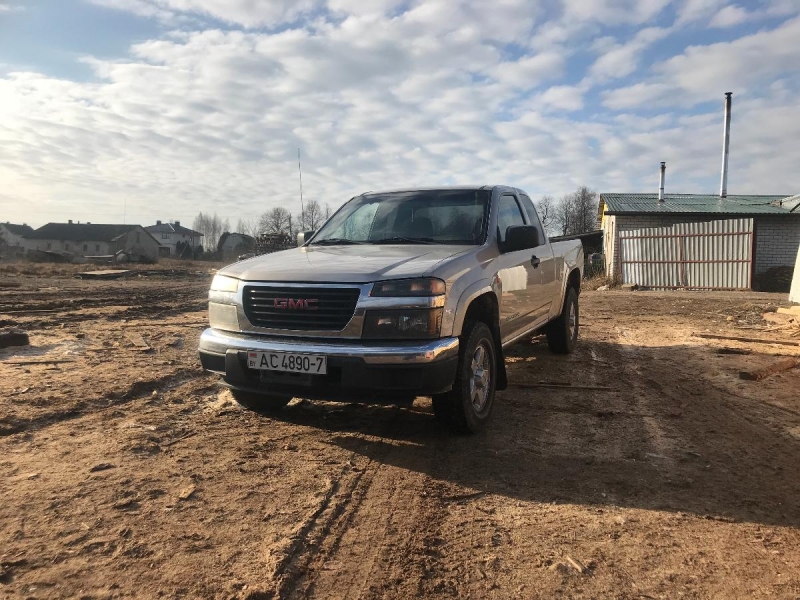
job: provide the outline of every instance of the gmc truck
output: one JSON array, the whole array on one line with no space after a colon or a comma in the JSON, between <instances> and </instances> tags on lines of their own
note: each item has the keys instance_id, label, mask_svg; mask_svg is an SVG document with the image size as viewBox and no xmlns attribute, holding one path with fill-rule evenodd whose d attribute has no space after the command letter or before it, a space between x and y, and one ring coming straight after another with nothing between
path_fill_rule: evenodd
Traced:
<instances>
[{"instance_id":1,"label":"gmc truck","mask_svg":"<svg viewBox=\"0 0 800 600\"><path fill-rule=\"evenodd\" d=\"M299 247L241 261L221 269L214 277L209 294L209 327L201 336L199 351L203 368L220 374L238 402L264 410L277 410L295 397L329 400L400 402L431 395L435 418L457 432L478 433L490 419L496 391L508 386L503 352L509 345L536 332L544 332L552 352L569 354L576 344L579 328L579 298L583 266L581 241L549 242L529 195L507 185L466 187L370 192L351 198L316 231L298 235Z\"/></svg>"}]
</instances>

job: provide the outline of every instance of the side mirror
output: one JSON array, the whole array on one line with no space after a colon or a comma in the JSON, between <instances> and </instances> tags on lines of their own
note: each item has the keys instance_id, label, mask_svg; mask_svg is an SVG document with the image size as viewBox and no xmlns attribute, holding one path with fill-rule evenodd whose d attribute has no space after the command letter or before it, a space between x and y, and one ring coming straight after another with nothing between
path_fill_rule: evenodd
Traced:
<instances>
[{"instance_id":1,"label":"side mirror","mask_svg":"<svg viewBox=\"0 0 800 600\"><path fill-rule=\"evenodd\" d=\"M297 233L297 246L303 246L307 240L308 240L314 235L315 231L310 229L309 231L305 231Z\"/></svg>"},{"instance_id":2,"label":"side mirror","mask_svg":"<svg viewBox=\"0 0 800 600\"><path fill-rule=\"evenodd\" d=\"M502 246L501 251L505 253L533 248L539 246L541 242L538 228L532 225L521 225L517 226L511 226L507 228L505 241Z\"/></svg>"}]
</instances>

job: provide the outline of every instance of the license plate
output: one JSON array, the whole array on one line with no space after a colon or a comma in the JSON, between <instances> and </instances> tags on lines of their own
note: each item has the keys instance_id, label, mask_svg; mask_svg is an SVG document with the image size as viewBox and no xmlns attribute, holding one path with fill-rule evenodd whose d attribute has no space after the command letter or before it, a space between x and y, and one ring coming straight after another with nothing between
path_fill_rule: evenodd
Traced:
<instances>
[{"instance_id":1,"label":"license plate","mask_svg":"<svg viewBox=\"0 0 800 600\"><path fill-rule=\"evenodd\" d=\"M289 372L323 375L327 373L327 357L317 355L277 352L248 351L248 367L252 369Z\"/></svg>"}]
</instances>

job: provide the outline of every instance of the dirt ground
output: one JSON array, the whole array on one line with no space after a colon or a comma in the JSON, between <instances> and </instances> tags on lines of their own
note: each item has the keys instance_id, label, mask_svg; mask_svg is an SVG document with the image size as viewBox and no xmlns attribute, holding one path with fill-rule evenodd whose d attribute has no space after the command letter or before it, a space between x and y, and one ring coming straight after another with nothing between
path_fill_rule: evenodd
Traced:
<instances>
[{"instance_id":1,"label":"dirt ground","mask_svg":"<svg viewBox=\"0 0 800 600\"><path fill-rule=\"evenodd\" d=\"M189 272L102 282L0 271L0 327L16 326L31 333L31 347L0 350L0 598L475 598L799 598L800 589L800 368L757 382L740 380L739 370L771 364L782 355L800 356L800 347L705 340L692 334L706 332L776 339L786 335L762 329L761 311L787 303L785 294L589 291L583 294L580 348L568 357L551 355L541 337L518 344L508 355L512 387L498 394L491 425L481 436L456 437L438 428L427 398L410 407L323 403L297 399L274 417L244 410L199 365L195 349L203 324L208 273ZM9 366L8 361L40 361L48 358L70 362ZM721 347L752 349L751 355L719 354ZM581 385L597 389L541 388L541 383Z\"/></svg>"}]
</instances>

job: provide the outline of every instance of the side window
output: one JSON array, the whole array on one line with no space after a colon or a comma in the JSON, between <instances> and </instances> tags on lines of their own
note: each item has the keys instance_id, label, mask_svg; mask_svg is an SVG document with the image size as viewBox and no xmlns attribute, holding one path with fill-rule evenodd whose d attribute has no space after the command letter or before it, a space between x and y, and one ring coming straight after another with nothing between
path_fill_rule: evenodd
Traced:
<instances>
[{"instance_id":1,"label":"side window","mask_svg":"<svg viewBox=\"0 0 800 600\"><path fill-rule=\"evenodd\" d=\"M505 242L507 228L511 226L524 225L525 223L520 207L514 196L510 195L504 195L500 197L498 208L498 239L501 244Z\"/></svg>"},{"instance_id":2,"label":"side window","mask_svg":"<svg viewBox=\"0 0 800 600\"><path fill-rule=\"evenodd\" d=\"M529 224L536 226L539 232L541 242L544 243L545 237L543 229L534 205L532 201L528 196L523 194L524 195L520 195L520 199L525 210L528 215L528 220Z\"/></svg>"}]
</instances>

